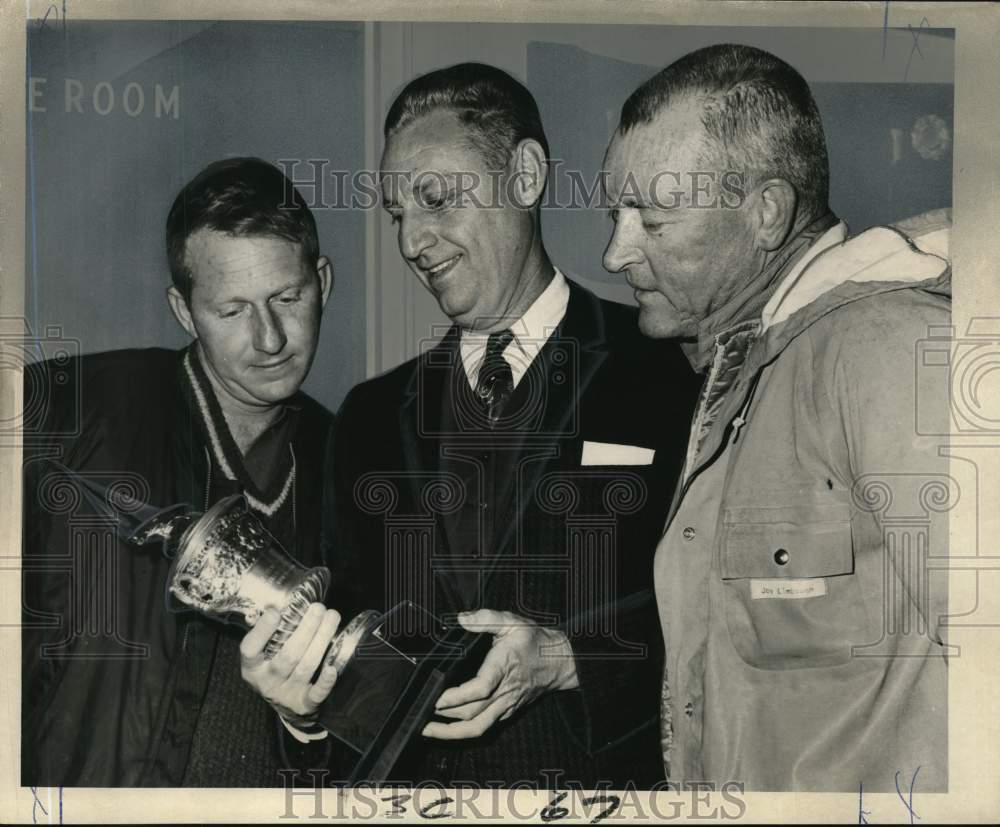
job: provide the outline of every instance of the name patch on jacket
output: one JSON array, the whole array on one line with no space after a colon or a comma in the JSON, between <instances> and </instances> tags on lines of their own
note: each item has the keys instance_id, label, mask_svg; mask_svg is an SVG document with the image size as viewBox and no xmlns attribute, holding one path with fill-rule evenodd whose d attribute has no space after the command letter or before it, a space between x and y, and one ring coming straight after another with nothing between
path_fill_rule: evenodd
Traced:
<instances>
[{"instance_id":1,"label":"name patch on jacket","mask_svg":"<svg viewBox=\"0 0 1000 827\"><path fill-rule=\"evenodd\" d=\"M750 584L751 599L799 599L827 595L827 586L824 578L799 579L779 578L777 579L751 579Z\"/></svg>"}]
</instances>

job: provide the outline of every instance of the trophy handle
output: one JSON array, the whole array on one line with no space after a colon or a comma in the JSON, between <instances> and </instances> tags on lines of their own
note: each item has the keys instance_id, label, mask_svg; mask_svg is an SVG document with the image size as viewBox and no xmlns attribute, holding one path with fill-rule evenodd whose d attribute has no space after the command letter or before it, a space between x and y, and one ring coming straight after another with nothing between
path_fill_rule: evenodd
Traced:
<instances>
[{"instance_id":1,"label":"trophy handle","mask_svg":"<svg viewBox=\"0 0 1000 827\"><path fill-rule=\"evenodd\" d=\"M141 546L146 545L156 540L162 541L164 555L172 559L176 554L182 537L190 525L202 515L197 512L193 512L187 504L176 504L158 512L141 523L126 540L129 544Z\"/></svg>"}]
</instances>

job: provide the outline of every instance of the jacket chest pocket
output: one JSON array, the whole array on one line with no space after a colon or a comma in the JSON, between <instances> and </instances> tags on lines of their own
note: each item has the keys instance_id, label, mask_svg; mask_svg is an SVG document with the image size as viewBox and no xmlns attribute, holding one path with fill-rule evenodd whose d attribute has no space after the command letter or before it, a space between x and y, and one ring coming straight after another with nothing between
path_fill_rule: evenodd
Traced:
<instances>
[{"instance_id":1,"label":"jacket chest pocket","mask_svg":"<svg viewBox=\"0 0 1000 827\"><path fill-rule=\"evenodd\" d=\"M733 646L746 663L762 669L787 669L840 664L851 660L851 647L870 642L869 623L856 575L849 509L846 503L810 504L773 508L727 508L724 513L719 569L725 620Z\"/></svg>"}]
</instances>

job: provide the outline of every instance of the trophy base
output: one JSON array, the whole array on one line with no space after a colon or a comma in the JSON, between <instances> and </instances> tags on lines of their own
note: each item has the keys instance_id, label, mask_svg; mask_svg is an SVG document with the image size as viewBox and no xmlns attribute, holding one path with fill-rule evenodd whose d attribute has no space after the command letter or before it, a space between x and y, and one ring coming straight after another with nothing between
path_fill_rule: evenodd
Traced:
<instances>
[{"instance_id":1,"label":"trophy base","mask_svg":"<svg viewBox=\"0 0 1000 827\"><path fill-rule=\"evenodd\" d=\"M322 601L329 584L330 574L328 569L321 567L309 570L291 594L281 613L278 627L265 646L264 653L265 658L270 659L274 657L301 622L311 603ZM248 625L256 624L262 612L257 608L244 618Z\"/></svg>"},{"instance_id":2,"label":"trophy base","mask_svg":"<svg viewBox=\"0 0 1000 827\"><path fill-rule=\"evenodd\" d=\"M468 631L459 626L447 626L414 604L405 602L381 617L377 625L370 627L340 674L333 690L319 710L319 724L361 756L347 781L352 786L362 782L376 784L385 782L404 748L433 716L435 702L445 688L462 682L475 674L492 643L492 635Z\"/></svg>"}]
</instances>

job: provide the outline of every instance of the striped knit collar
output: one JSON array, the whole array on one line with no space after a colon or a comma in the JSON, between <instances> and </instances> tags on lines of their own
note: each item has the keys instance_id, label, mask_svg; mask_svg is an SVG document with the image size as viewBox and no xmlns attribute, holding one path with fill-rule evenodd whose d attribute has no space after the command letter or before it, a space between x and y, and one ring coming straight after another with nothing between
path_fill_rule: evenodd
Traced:
<instances>
[{"instance_id":1,"label":"striped knit collar","mask_svg":"<svg viewBox=\"0 0 1000 827\"><path fill-rule=\"evenodd\" d=\"M266 490L259 489L246 469L243 456L234 439L210 381L200 360L196 345L192 344L186 350L182 359L182 380L187 386L215 465L227 479L239 484L251 507L267 516L273 516L288 499L293 490L295 475L295 456L290 443L288 452L283 454L281 466L273 476Z\"/></svg>"}]
</instances>

